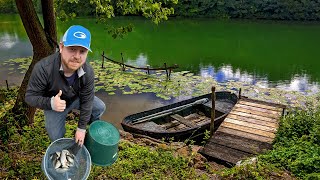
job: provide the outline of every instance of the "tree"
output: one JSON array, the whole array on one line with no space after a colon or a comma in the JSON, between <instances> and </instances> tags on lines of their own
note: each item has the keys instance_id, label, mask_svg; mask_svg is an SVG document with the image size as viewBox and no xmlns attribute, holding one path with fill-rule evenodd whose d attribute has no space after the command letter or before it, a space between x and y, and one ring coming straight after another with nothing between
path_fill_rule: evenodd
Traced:
<instances>
[{"instance_id":1,"label":"tree","mask_svg":"<svg viewBox=\"0 0 320 180\"><path fill-rule=\"evenodd\" d=\"M56 33L56 14L58 17L66 16L63 12L63 7L59 7L59 3L63 2L74 3L78 3L80 0L58 0L54 2L53 0L41 0L41 4L43 17L43 27L37 14L32 0L15 0L17 8L27 34L33 47L33 58L31 64L28 69L20 86L15 104L12 109L7 111L6 115L2 119L4 123L0 131L2 138L10 136L8 130L13 123L21 131L23 126L33 123L34 116L36 109L27 105L24 100L27 85L33 68L36 63L43 58L53 53L56 49L57 31ZM114 11L114 6L121 11L123 15L130 14L141 14L147 18L151 18L155 23L159 23L162 20L166 20L168 15L173 14L173 8L162 7L168 3L177 3L177 0L165 0L161 2L153 0L90 0L90 3L96 6L96 15L99 20L103 22L107 19L115 16ZM59 13L55 14L54 9L59 9Z\"/></svg>"}]
</instances>

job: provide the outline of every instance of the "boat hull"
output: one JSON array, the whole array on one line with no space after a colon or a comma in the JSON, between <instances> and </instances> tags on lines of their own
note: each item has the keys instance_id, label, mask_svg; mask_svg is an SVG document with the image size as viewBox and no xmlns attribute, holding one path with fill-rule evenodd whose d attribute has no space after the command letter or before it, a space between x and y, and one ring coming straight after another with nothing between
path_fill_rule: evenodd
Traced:
<instances>
[{"instance_id":1,"label":"boat hull","mask_svg":"<svg viewBox=\"0 0 320 180\"><path fill-rule=\"evenodd\" d=\"M206 94L204 95L185 100L175 103L157 108L134 114L125 117L121 124L124 130L131 133L140 134L159 139L172 140L178 141L192 138L201 134L210 129L211 109L212 102L211 99L211 94ZM216 97L215 106L216 106L214 124L216 130L229 113L239 98L235 94L225 91L215 93ZM204 100L205 98L208 102L197 104L197 102ZM194 118L191 122L187 122L191 117L197 117L198 119Z\"/></svg>"}]
</instances>

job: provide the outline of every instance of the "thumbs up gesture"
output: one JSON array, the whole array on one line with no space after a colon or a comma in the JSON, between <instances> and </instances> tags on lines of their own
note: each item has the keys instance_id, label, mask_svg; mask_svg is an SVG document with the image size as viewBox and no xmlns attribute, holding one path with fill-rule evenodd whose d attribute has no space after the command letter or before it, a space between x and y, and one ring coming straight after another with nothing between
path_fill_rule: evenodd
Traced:
<instances>
[{"instance_id":1,"label":"thumbs up gesture","mask_svg":"<svg viewBox=\"0 0 320 180\"><path fill-rule=\"evenodd\" d=\"M51 103L52 109L58 112L63 112L65 110L66 106L66 102L65 100L61 100L60 98L62 94L62 92L63 91L59 90L59 93L55 96L51 98Z\"/></svg>"}]
</instances>

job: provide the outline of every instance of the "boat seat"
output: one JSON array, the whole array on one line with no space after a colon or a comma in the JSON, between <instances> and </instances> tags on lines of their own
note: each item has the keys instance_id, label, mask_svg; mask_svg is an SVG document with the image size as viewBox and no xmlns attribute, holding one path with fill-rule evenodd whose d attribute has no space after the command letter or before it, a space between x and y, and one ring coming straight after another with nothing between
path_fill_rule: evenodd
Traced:
<instances>
[{"instance_id":1,"label":"boat seat","mask_svg":"<svg viewBox=\"0 0 320 180\"><path fill-rule=\"evenodd\" d=\"M191 121L185 119L185 118L178 114L173 114L175 115L171 115L170 117L189 127L191 128L192 127L196 127L197 125Z\"/></svg>"}]
</instances>

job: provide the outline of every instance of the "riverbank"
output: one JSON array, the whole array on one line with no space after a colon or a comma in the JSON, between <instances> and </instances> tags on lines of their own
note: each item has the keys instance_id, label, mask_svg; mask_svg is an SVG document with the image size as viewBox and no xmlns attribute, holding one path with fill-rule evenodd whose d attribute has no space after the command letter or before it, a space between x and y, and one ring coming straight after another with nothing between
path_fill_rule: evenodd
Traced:
<instances>
[{"instance_id":1,"label":"riverbank","mask_svg":"<svg viewBox=\"0 0 320 180\"><path fill-rule=\"evenodd\" d=\"M113 166L103 168L93 165L89 179L295 179L295 177L303 179L320 178L320 163L320 153L320 112L316 107L307 111L296 111L291 113L281 120L279 129L272 150L256 157L259 160L252 163L244 163L243 165L230 168L225 167L214 162L210 162L198 153L199 146L194 146L192 143L187 145L183 142L164 142L142 137L135 137L132 135L121 131L121 141L119 145L119 158ZM9 131L9 138L1 141L0 152L0 178L18 179L45 179L40 166L41 159L50 142L45 132L43 110L38 110L36 114L34 124L22 128L21 134L14 125L16 120L12 119L7 125L11 127ZM1 98L0 118L13 106L16 93L16 89L11 88L10 92L1 88ZM72 115L68 116L66 137L72 137L77 125L77 118Z\"/></svg>"}]
</instances>

